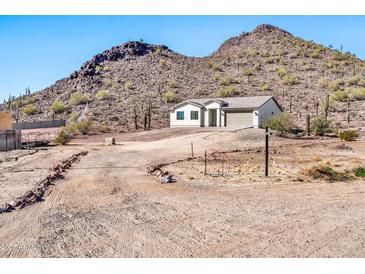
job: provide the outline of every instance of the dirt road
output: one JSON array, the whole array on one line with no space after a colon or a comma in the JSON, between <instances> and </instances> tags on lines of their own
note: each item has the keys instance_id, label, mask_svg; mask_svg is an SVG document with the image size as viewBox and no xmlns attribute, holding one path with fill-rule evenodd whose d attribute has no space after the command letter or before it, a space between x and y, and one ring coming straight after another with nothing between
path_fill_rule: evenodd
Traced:
<instances>
[{"instance_id":1,"label":"dirt road","mask_svg":"<svg viewBox=\"0 0 365 274\"><path fill-rule=\"evenodd\" d=\"M193 141L196 154L202 154L204 150L226 150L262 146L262 132L249 130L242 132L204 132L167 138L148 142L126 142L110 147L90 144L72 147L76 149L87 149L90 153L67 172L66 178L54 187L44 201L14 212L0 215L0 257L7 257L365 257L365 183L358 181L346 183L303 183L284 182L280 184L246 184L234 183L204 184L180 181L174 184L159 184L155 177L148 175L145 168L148 164L185 158L190 155L190 142Z\"/></svg>"}]
</instances>

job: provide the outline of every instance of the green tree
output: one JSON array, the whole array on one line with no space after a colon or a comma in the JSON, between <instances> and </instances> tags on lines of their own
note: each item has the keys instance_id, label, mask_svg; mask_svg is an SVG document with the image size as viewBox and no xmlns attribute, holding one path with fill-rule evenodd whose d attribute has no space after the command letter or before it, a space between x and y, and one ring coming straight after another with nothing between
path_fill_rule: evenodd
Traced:
<instances>
[{"instance_id":1,"label":"green tree","mask_svg":"<svg viewBox=\"0 0 365 274\"><path fill-rule=\"evenodd\" d=\"M289 113L284 112L280 112L276 114L265 120L262 124L262 127L267 127L275 131L281 136L289 132L294 126L294 124L291 117Z\"/></svg>"}]
</instances>

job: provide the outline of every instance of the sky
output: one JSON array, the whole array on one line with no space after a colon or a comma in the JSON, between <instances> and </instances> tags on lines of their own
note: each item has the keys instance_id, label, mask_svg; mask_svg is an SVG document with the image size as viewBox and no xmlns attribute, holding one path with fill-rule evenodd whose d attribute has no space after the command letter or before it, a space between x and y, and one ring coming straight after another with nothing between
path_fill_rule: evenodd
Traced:
<instances>
[{"instance_id":1,"label":"sky","mask_svg":"<svg viewBox=\"0 0 365 274\"><path fill-rule=\"evenodd\" d=\"M360 59L365 59L365 16L0 16L0 101L6 98L11 94L15 96L25 92L25 88L29 86L32 92L42 89L67 76L96 54L127 41L143 39L147 43L167 45L170 49L189 56L206 56L215 51L226 39L252 30L259 24L268 23L284 29L296 36L322 44L326 46L333 45L336 49L343 45L344 51L349 51L357 55Z\"/></svg>"}]
</instances>

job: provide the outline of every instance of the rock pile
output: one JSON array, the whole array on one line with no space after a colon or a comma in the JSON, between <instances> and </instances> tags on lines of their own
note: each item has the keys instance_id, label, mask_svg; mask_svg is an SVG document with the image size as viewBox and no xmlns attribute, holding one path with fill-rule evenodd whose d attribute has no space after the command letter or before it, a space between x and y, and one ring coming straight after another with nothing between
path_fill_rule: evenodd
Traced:
<instances>
[{"instance_id":1,"label":"rock pile","mask_svg":"<svg viewBox=\"0 0 365 274\"><path fill-rule=\"evenodd\" d=\"M147 168L148 173L156 176L160 183L164 184L165 183L173 183L177 180L172 177L174 176L168 173L170 172L166 171L162 171L161 168L168 164L166 164L160 163L162 164L152 165L148 167Z\"/></svg>"},{"instance_id":2,"label":"rock pile","mask_svg":"<svg viewBox=\"0 0 365 274\"><path fill-rule=\"evenodd\" d=\"M71 167L73 163L77 162L81 156L85 156L88 152L86 151L82 151L78 153L73 155L69 159L65 160L61 163L53 167L52 172L44 179L36 184L34 188L26 191L23 195L15 199L8 203L5 203L0 209L0 214L5 212L9 212L17 209L21 209L29 205L39 201L43 201L43 197L50 186L55 184L55 181L59 180L64 178L65 171Z\"/></svg>"}]
</instances>

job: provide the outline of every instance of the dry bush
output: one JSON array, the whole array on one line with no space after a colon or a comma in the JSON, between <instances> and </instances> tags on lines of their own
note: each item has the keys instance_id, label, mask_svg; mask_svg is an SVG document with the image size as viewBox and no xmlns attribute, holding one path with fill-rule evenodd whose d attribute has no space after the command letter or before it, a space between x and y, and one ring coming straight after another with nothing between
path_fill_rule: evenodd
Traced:
<instances>
[{"instance_id":1,"label":"dry bush","mask_svg":"<svg viewBox=\"0 0 365 274\"><path fill-rule=\"evenodd\" d=\"M313 179L320 179L325 180L330 182L335 181L343 181L351 179L351 176L348 171L340 172L335 170L330 163L326 162L328 163L323 163L315 165L305 168L301 169L300 174L304 176L309 177Z\"/></svg>"}]
</instances>

